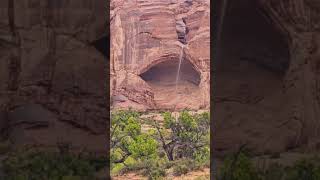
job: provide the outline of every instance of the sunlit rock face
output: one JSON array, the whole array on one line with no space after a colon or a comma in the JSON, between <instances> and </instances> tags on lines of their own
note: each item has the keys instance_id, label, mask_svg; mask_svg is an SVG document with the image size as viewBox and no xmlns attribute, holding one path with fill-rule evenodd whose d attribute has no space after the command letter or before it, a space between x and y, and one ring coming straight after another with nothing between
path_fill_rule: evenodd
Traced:
<instances>
[{"instance_id":1,"label":"sunlit rock face","mask_svg":"<svg viewBox=\"0 0 320 180\"><path fill-rule=\"evenodd\" d=\"M13 131L7 132L14 142L25 142L33 144L56 145L57 141L70 142L74 147L81 148L85 147L94 151L104 151L104 137L108 114L106 110L107 106L106 93L107 71L106 67L107 62L97 43L101 39L106 38L106 22L107 12L105 8L106 1L97 1L93 0L83 1L74 0L66 1L60 0L52 1L32 0L10 1L0 1L1 9L0 46L4 47L0 51L0 99L1 111L12 111L11 114L19 111L15 110L21 108L25 114L34 113L33 117L40 118L27 122L32 128L27 128L23 125L24 117L19 117L19 123L8 123ZM48 121L46 113L54 116L46 126L37 126L38 121ZM89 138L98 140L89 145ZM12 120L1 117L0 121L10 121ZM43 110L39 112L33 108Z\"/></svg>"},{"instance_id":2,"label":"sunlit rock face","mask_svg":"<svg viewBox=\"0 0 320 180\"><path fill-rule=\"evenodd\" d=\"M110 68L111 80L110 85L112 90L110 98L122 95L128 98L126 101L113 101L114 108L126 108L130 107L141 110L162 109L167 109L171 110L188 108L193 109L209 108L210 54L210 10L208 2L204 1L192 1L170 0L166 1L160 0L134 1L136 2L128 1L115 0L111 2L111 25L111 51ZM181 69L177 82L177 75L180 59L181 57Z\"/></svg>"}]
</instances>

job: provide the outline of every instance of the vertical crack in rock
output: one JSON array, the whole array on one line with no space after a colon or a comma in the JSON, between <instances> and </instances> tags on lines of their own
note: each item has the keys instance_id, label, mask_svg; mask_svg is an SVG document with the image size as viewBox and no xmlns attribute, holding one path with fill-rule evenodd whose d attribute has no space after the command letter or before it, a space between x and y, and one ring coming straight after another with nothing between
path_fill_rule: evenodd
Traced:
<instances>
[{"instance_id":1,"label":"vertical crack in rock","mask_svg":"<svg viewBox=\"0 0 320 180\"><path fill-rule=\"evenodd\" d=\"M50 9L56 6L48 1L46 3L46 14L45 19L47 31L48 47L49 51L47 54L49 69L49 73L47 77L44 81L47 91L47 94L50 94L52 90L53 80L55 76L55 71L57 62L56 53L56 33L50 22L53 22L53 19L52 14L49 13L53 11ZM55 4L55 5L59 5L60 4Z\"/></svg>"},{"instance_id":2,"label":"vertical crack in rock","mask_svg":"<svg viewBox=\"0 0 320 180\"><path fill-rule=\"evenodd\" d=\"M176 21L176 31L178 36L178 40L182 43L185 44L187 44L186 37L186 36L188 32L185 20L183 18L181 19Z\"/></svg>"},{"instance_id":3,"label":"vertical crack in rock","mask_svg":"<svg viewBox=\"0 0 320 180\"><path fill-rule=\"evenodd\" d=\"M8 12L9 24L10 30L13 36L15 36L15 26L14 17L15 19L14 12L14 0L8 0Z\"/></svg>"},{"instance_id":4,"label":"vertical crack in rock","mask_svg":"<svg viewBox=\"0 0 320 180\"><path fill-rule=\"evenodd\" d=\"M56 57L55 59L56 49L56 35L54 31L50 37L49 44L49 50L48 55L47 55L51 62L48 62L52 65L50 71L51 71L49 75L49 81L47 85L47 93L50 94L52 90L52 88L53 80L55 76L55 72L57 61Z\"/></svg>"},{"instance_id":5,"label":"vertical crack in rock","mask_svg":"<svg viewBox=\"0 0 320 180\"><path fill-rule=\"evenodd\" d=\"M12 39L15 45L16 44L18 47L18 52L16 56L12 55L11 59L9 61L9 80L8 89L12 91L16 91L18 89L19 83L19 78L21 70L21 40L19 35L15 27L15 17L14 4L14 0L8 0L8 12L9 24L10 30L12 34Z\"/></svg>"}]
</instances>

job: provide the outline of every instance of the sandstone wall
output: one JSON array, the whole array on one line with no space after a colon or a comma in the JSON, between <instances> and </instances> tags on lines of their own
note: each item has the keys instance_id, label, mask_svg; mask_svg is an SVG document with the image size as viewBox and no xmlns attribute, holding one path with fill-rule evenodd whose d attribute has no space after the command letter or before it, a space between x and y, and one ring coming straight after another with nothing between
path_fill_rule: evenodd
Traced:
<instances>
[{"instance_id":1,"label":"sandstone wall","mask_svg":"<svg viewBox=\"0 0 320 180\"><path fill-rule=\"evenodd\" d=\"M114 104L118 106L126 107L131 106L138 109L152 109L157 108L155 106L153 89L138 75L140 75L159 63L172 60L176 60L180 57L181 47L185 42L184 52L186 57L200 74L201 78L200 86L201 92L199 99L204 107L209 107L210 56L210 10L208 1L193 1L171 0L166 1L160 0L151 0L145 1L141 0L133 1L115 0L111 2L111 15L110 19L111 37L111 79L110 84L113 96L117 96L121 95L128 98L127 102Z\"/></svg>"},{"instance_id":2,"label":"sandstone wall","mask_svg":"<svg viewBox=\"0 0 320 180\"><path fill-rule=\"evenodd\" d=\"M216 60L217 70L214 80L217 89L213 89L215 102L213 116L215 131L213 142L216 151L215 154L224 153L228 151L236 151L243 144L254 153L269 153L289 151L298 148L313 150L319 150L319 87L319 45L319 28L320 16L318 3L311 0L262 0L257 2L247 1L230 1L222 31L221 42L220 59Z\"/></svg>"},{"instance_id":3,"label":"sandstone wall","mask_svg":"<svg viewBox=\"0 0 320 180\"><path fill-rule=\"evenodd\" d=\"M86 0L82 1L76 0L65 1L61 0L11 0L0 2L0 15L1 19L0 36L1 53L0 60L0 97L1 111L5 113L14 113L18 107L24 109L23 114L35 114L27 120L22 116L18 118L20 123L10 123L9 137L15 142L25 142L35 144L55 145L59 141L64 141L70 143L76 147L86 147L100 151L104 151L104 136L108 114L106 110L107 106L106 97L106 68L107 62L102 54L91 44L106 35L107 26L105 1ZM54 117L44 126L36 126L38 120L48 121L47 114ZM16 118L2 118L1 121L15 122ZM90 145L85 139L89 140L94 138L98 140ZM35 128L26 128L26 120L29 125L35 124ZM41 114L37 109L44 109Z\"/></svg>"}]
</instances>

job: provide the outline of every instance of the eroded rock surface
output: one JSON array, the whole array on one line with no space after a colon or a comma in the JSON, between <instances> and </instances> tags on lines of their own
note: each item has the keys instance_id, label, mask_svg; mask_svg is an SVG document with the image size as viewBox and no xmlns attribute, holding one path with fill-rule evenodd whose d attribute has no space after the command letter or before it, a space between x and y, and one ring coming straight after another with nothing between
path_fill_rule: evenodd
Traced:
<instances>
[{"instance_id":1,"label":"eroded rock surface","mask_svg":"<svg viewBox=\"0 0 320 180\"><path fill-rule=\"evenodd\" d=\"M320 49L319 42L319 28L320 16L318 3L311 0L262 0L255 3L247 1L230 1L223 25L221 37L220 59L217 58L215 84L216 88L214 92L215 106L215 112L212 113L216 131L213 142L217 154L229 151L235 152L240 146L244 145L255 153L270 153L288 151L301 147L315 150L319 141L319 119L320 115L319 98L319 55Z\"/></svg>"},{"instance_id":2,"label":"eroded rock surface","mask_svg":"<svg viewBox=\"0 0 320 180\"><path fill-rule=\"evenodd\" d=\"M160 109L170 109L170 110L187 108L194 109L209 108L210 54L210 9L208 1L196 0L192 1L174 0L162 1L164 0L131 1L113 0L111 3L110 30L111 28L111 79L110 84L112 91L111 96L123 95L129 99L125 102L118 102L113 104L115 108L126 108L130 107L141 110ZM182 63L182 68L177 87L176 86L176 79L180 56L183 58ZM193 78L199 77L199 82Z\"/></svg>"},{"instance_id":3,"label":"eroded rock surface","mask_svg":"<svg viewBox=\"0 0 320 180\"><path fill-rule=\"evenodd\" d=\"M10 126L8 134L14 144L26 143L35 145L54 146L59 141L67 142L78 148L86 148L99 152L104 151L105 130L109 114L107 113L106 86L106 68L107 62L98 47L94 46L96 41L106 37L106 15L105 1L96 1L92 0L86 1L63 1L21 0L23 1L10 0L1 2L0 43L1 48L0 53L0 101L1 107L0 112L4 111L6 115L1 117L1 125L4 118L8 121ZM97 139L94 143L89 144L90 140Z\"/></svg>"}]
</instances>

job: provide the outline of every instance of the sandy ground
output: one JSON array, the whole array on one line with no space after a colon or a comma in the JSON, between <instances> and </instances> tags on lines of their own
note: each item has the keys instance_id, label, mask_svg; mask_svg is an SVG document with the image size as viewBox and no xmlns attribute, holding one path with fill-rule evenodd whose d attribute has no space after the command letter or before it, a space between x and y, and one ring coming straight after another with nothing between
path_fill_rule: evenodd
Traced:
<instances>
[{"instance_id":1,"label":"sandy ground","mask_svg":"<svg viewBox=\"0 0 320 180\"><path fill-rule=\"evenodd\" d=\"M193 180L197 178L201 178L201 180L209 180L210 178L210 170L209 168L205 168L205 169L190 172L184 175L178 176L169 175L163 179L170 180ZM132 172L125 174L120 176L114 177L113 176L112 180L148 180L148 178L140 175L136 173Z\"/></svg>"},{"instance_id":2,"label":"sandy ground","mask_svg":"<svg viewBox=\"0 0 320 180\"><path fill-rule=\"evenodd\" d=\"M112 180L148 180L148 178L146 177L144 177L136 173L132 172L119 176L113 177Z\"/></svg>"},{"instance_id":3,"label":"sandy ground","mask_svg":"<svg viewBox=\"0 0 320 180\"><path fill-rule=\"evenodd\" d=\"M189 107L190 109L193 107L199 107L200 105L201 97L200 99L199 94L200 92L199 87L194 84L187 81L180 81L177 86L177 90L175 84L167 84L164 82L149 82L149 84L153 90L156 104L158 105L158 108L165 109L175 107L177 104L177 108L182 107Z\"/></svg>"},{"instance_id":4,"label":"sandy ground","mask_svg":"<svg viewBox=\"0 0 320 180\"><path fill-rule=\"evenodd\" d=\"M171 180L193 180L197 178L200 178L201 176L201 180L209 180L210 178L210 169L208 168L204 168L206 169L195 171L193 171L181 176L171 178L173 179Z\"/></svg>"}]
</instances>

